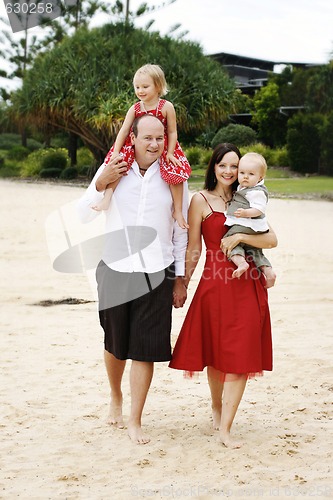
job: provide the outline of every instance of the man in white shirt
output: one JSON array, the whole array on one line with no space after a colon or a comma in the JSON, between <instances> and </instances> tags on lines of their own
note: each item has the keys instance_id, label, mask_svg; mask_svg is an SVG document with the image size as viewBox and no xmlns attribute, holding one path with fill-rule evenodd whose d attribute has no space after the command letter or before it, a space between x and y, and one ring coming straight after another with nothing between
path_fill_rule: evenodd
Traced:
<instances>
[{"instance_id":1,"label":"man in white shirt","mask_svg":"<svg viewBox=\"0 0 333 500\"><path fill-rule=\"evenodd\" d=\"M172 196L169 186L161 179L158 160L164 149L164 128L160 120L149 114L135 120L131 137L135 152L135 161L129 171L120 156L105 166L101 166L78 205L81 222L88 222L100 214L92 208L101 200L108 185L123 176L113 194L110 206L105 213L106 219L106 248L96 273L98 286L100 323L104 330L105 363L111 389L111 397L109 423L123 428L121 382L127 358L132 360L130 375L131 399L131 412L127 427L130 438L135 442L142 444L149 442L149 438L143 434L141 426L142 413L152 378L155 361L167 361L171 359L170 335L172 306L182 307L186 299L186 289L183 281L187 240L187 231L179 227L172 217ZM188 191L184 183L184 216L187 217Z\"/></svg>"}]
</instances>

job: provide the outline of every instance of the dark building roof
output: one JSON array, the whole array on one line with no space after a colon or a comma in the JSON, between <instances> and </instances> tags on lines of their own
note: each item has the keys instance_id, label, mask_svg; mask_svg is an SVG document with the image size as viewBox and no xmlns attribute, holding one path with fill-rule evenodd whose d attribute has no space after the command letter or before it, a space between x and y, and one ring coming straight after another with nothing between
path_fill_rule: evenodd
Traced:
<instances>
[{"instance_id":1,"label":"dark building roof","mask_svg":"<svg viewBox=\"0 0 333 500\"><path fill-rule=\"evenodd\" d=\"M311 63L305 63L286 61L274 61L266 60L233 54L222 52L210 55L208 56L215 59L223 65L233 65L249 67L269 71L273 71L275 65L285 64L286 65L290 65L294 67L305 67L318 65Z\"/></svg>"},{"instance_id":2,"label":"dark building roof","mask_svg":"<svg viewBox=\"0 0 333 500\"><path fill-rule=\"evenodd\" d=\"M267 84L269 73L274 72L274 67L281 64L290 65L294 67L301 67L305 68L315 65L310 63L303 63L280 61L275 61L265 60L221 52L216 54L208 55L221 64L227 71L230 77L234 79L236 86L245 94L253 95L254 91Z\"/></svg>"}]
</instances>

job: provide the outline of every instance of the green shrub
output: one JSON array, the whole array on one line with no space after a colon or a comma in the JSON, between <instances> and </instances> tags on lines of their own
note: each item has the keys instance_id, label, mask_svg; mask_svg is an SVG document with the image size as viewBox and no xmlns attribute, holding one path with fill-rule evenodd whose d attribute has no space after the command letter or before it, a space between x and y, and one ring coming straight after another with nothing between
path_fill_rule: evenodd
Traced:
<instances>
[{"instance_id":1,"label":"green shrub","mask_svg":"<svg viewBox=\"0 0 333 500\"><path fill-rule=\"evenodd\" d=\"M202 152L202 158L201 156L202 165L205 167L207 167L209 162L212 155L212 150L210 149L204 149Z\"/></svg>"},{"instance_id":2,"label":"green shrub","mask_svg":"<svg viewBox=\"0 0 333 500\"><path fill-rule=\"evenodd\" d=\"M55 150L57 151L52 151L48 152L48 154L43 157L41 163L42 170L54 169L58 169L62 170L66 168L68 160L67 157L67 153L61 150Z\"/></svg>"},{"instance_id":3,"label":"green shrub","mask_svg":"<svg viewBox=\"0 0 333 500\"><path fill-rule=\"evenodd\" d=\"M225 127L221 128L215 135L213 139L211 145L214 149L218 144L227 142L235 144L237 147L246 146L257 142L257 135L255 131L250 127L243 125L234 124L230 124Z\"/></svg>"},{"instance_id":4,"label":"green shrub","mask_svg":"<svg viewBox=\"0 0 333 500\"><path fill-rule=\"evenodd\" d=\"M4 134L0 134L0 149L4 149L9 150L15 146L17 146L21 144L21 137L19 134L9 133L2 133Z\"/></svg>"},{"instance_id":5,"label":"green shrub","mask_svg":"<svg viewBox=\"0 0 333 500\"><path fill-rule=\"evenodd\" d=\"M333 113L330 113L327 117L323 126L320 131L321 143L321 156L320 173L325 174L331 176L333 175Z\"/></svg>"},{"instance_id":6,"label":"green shrub","mask_svg":"<svg viewBox=\"0 0 333 500\"><path fill-rule=\"evenodd\" d=\"M320 134L320 130L323 124L324 116L317 114L310 114L298 113L288 120L287 141L287 149L290 162L290 167L295 171L303 173L317 173L319 169L319 162L321 150Z\"/></svg>"},{"instance_id":7,"label":"green shrub","mask_svg":"<svg viewBox=\"0 0 333 500\"><path fill-rule=\"evenodd\" d=\"M62 173L62 170L58 168L48 168L46 169L42 169L39 174L41 178L59 178L61 173Z\"/></svg>"},{"instance_id":8,"label":"green shrub","mask_svg":"<svg viewBox=\"0 0 333 500\"><path fill-rule=\"evenodd\" d=\"M66 150L62 149L56 150L50 148L48 149L40 149L33 152L29 154L27 158L25 159L21 168L21 177L34 177L39 176L40 172L43 168L42 163L44 160L44 158L57 151L61 151L62 155L66 156ZM59 168L58 165L54 168Z\"/></svg>"},{"instance_id":9,"label":"green shrub","mask_svg":"<svg viewBox=\"0 0 333 500\"><path fill-rule=\"evenodd\" d=\"M79 175L90 178L91 176L92 178L91 172L93 171L93 167L88 165L83 165L78 169L79 173Z\"/></svg>"},{"instance_id":10,"label":"green shrub","mask_svg":"<svg viewBox=\"0 0 333 500\"><path fill-rule=\"evenodd\" d=\"M82 174L82 169L88 166L89 168L94 164L95 160L93 155L90 150L86 147L82 147L77 150L77 168L80 174Z\"/></svg>"},{"instance_id":11,"label":"green shrub","mask_svg":"<svg viewBox=\"0 0 333 500\"><path fill-rule=\"evenodd\" d=\"M17 160L19 161L22 160L27 157L29 153L29 149L22 146L18 145L13 147L8 151L7 157L8 159Z\"/></svg>"},{"instance_id":12,"label":"green shrub","mask_svg":"<svg viewBox=\"0 0 333 500\"><path fill-rule=\"evenodd\" d=\"M287 167L288 167L290 163L289 160L288 152L286 147L282 147L280 148L276 148L271 150L271 160L270 165L274 166Z\"/></svg>"},{"instance_id":13,"label":"green shrub","mask_svg":"<svg viewBox=\"0 0 333 500\"><path fill-rule=\"evenodd\" d=\"M27 147L30 152L35 151L42 148L43 147L42 143L34 139L30 138L28 138L27 141Z\"/></svg>"},{"instance_id":14,"label":"green shrub","mask_svg":"<svg viewBox=\"0 0 333 500\"><path fill-rule=\"evenodd\" d=\"M68 167L61 171L60 178L63 179L69 180L70 179L74 179L78 177L78 169L75 167Z\"/></svg>"},{"instance_id":15,"label":"green shrub","mask_svg":"<svg viewBox=\"0 0 333 500\"><path fill-rule=\"evenodd\" d=\"M200 165L201 159L202 150L199 146L194 146L187 149L186 148L185 154L193 170L194 169Z\"/></svg>"},{"instance_id":16,"label":"green shrub","mask_svg":"<svg viewBox=\"0 0 333 500\"><path fill-rule=\"evenodd\" d=\"M0 177L2 178L19 177L20 175L20 165L17 161L11 160L6 159L0 169Z\"/></svg>"}]
</instances>

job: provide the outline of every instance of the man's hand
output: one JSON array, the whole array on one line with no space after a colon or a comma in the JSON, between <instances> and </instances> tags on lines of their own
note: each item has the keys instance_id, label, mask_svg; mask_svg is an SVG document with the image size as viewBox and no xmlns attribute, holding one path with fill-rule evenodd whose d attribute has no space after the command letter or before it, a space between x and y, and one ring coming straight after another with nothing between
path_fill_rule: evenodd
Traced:
<instances>
[{"instance_id":1,"label":"man's hand","mask_svg":"<svg viewBox=\"0 0 333 500\"><path fill-rule=\"evenodd\" d=\"M96 181L96 187L97 191L105 191L108 185L113 183L121 178L122 176L127 175L127 162L124 161L121 155L119 155L111 159L104 169L102 173Z\"/></svg>"},{"instance_id":2,"label":"man's hand","mask_svg":"<svg viewBox=\"0 0 333 500\"><path fill-rule=\"evenodd\" d=\"M183 306L187 298L187 290L185 286L184 281L182 277L176 277L174 282L173 295L173 306L176 308L184 307Z\"/></svg>"}]
</instances>

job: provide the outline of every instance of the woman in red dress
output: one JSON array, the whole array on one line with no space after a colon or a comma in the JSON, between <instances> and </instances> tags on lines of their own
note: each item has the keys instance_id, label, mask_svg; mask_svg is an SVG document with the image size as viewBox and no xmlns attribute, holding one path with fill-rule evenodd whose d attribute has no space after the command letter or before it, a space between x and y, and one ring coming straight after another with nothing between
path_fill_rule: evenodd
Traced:
<instances>
[{"instance_id":1,"label":"woman in red dress","mask_svg":"<svg viewBox=\"0 0 333 500\"><path fill-rule=\"evenodd\" d=\"M228 228L224 225L226 208L237 185L238 163L241 155L237 147L231 144L226 143L216 146L208 166L205 183L205 189L192 197L189 212L189 238L186 257L186 274L184 283L187 287L199 259L202 248L202 235L206 246L206 260L203 272L174 349L170 367L191 372L201 371L206 367L212 401L213 423L215 429L219 429L219 439L225 446L237 448L241 445L230 437L230 430L249 377L260 374L265 370L272 370L272 349L270 317L264 276L251 261L248 271L239 278L231 278L235 267L226 255L235 246L241 242L260 248L271 248L276 246L277 242L275 234L271 228L268 233L257 235L236 234L228 238L222 239Z\"/></svg>"}]
</instances>

